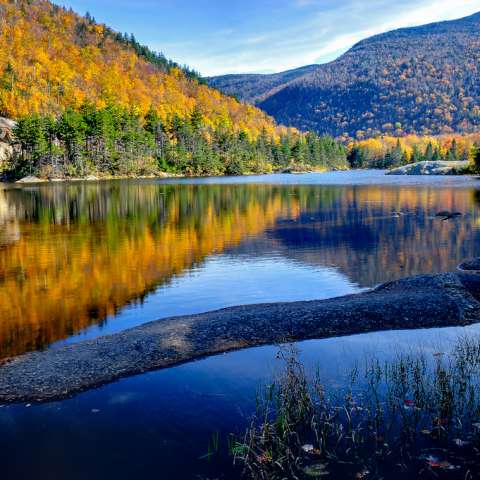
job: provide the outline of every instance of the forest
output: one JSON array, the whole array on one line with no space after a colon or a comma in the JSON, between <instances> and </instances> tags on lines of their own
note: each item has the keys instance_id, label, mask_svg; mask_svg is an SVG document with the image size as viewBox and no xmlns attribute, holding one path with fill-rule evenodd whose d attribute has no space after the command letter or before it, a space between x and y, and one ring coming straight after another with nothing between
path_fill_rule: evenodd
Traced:
<instances>
[{"instance_id":1,"label":"forest","mask_svg":"<svg viewBox=\"0 0 480 480\"><path fill-rule=\"evenodd\" d=\"M139 43L134 36L113 31L108 26L96 22L91 15L81 16L72 11L53 4L47 0L0 0L0 115L14 120L34 114L58 117L69 109L77 111L86 103L101 109L113 104L130 109L143 117L152 108L164 122L174 117L187 118L196 107L202 111L205 124L214 129L221 127L236 132L245 131L251 139L266 131L269 136L279 136L290 130L276 124L274 120L258 108L241 102L205 85L197 73L166 58L163 54L154 52Z\"/></svg>"},{"instance_id":2,"label":"forest","mask_svg":"<svg viewBox=\"0 0 480 480\"><path fill-rule=\"evenodd\" d=\"M15 154L5 168L5 175L13 179L28 175L35 175L46 178L60 178L94 176L144 176L157 175L163 172L190 176L213 175L237 175L249 173L269 173L275 171L312 169L319 170L347 168L347 149L330 137L319 137L314 134L286 133L275 139L264 130L253 140L245 131L236 132L227 128L213 128L207 125L201 110L197 108L186 118L175 116L164 122L152 108L144 116L117 105L98 108L90 104L85 104L78 110L68 109L58 117L34 114L20 118L14 130Z\"/></svg>"},{"instance_id":3,"label":"forest","mask_svg":"<svg viewBox=\"0 0 480 480\"><path fill-rule=\"evenodd\" d=\"M51 178L130 176L152 176L165 174L193 176L212 175L236 175L274 172L343 169L389 169L415 162L441 160L470 162L469 171L480 171L480 134L441 136L428 136L378 137L344 144L328 136L320 137L313 133L301 134L292 130L273 138L265 129L257 138L251 138L246 131L236 132L224 127L213 128L206 123L201 110L197 108L186 118L175 116L165 121L151 108L144 116L127 108L112 104L100 109L91 104L85 104L78 110L69 109L57 116L33 114L21 118L14 130L14 155L3 168L3 173L9 180L29 175Z\"/></svg>"},{"instance_id":4,"label":"forest","mask_svg":"<svg viewBox=\"0 0 480 480\"><path fill-rule=\"evenodd\" d=\"M261 110L207 86L198 73L173 61L141 44L131 35L117 32L98 22L89 14L83 17L45 0L0 0L0 116L17 120L13 158L1 169L7 178L15 179L25 175L36 175L46 178L60 178L94 176L125 176L156 175L163 172L182 175L210 175L260 173L285 170L347 168L346 148L329 137L322 138L279 125Z\"/></svg>"},{"instance_id":5,"label":"forest","mask_svg":"<svg viewBox=\"0 0 480 480\"><path fill-rule=\"evenodd\" d=\"M348 145L348 161L350 168L368 168L389 169L412 163L424 161L467 161L471 163L471 170L480 171L480 134L475 134L462 135L424 136L408 135L401 137L394 137L386 136L351 142Z\"/></svg>"}]
</instances>

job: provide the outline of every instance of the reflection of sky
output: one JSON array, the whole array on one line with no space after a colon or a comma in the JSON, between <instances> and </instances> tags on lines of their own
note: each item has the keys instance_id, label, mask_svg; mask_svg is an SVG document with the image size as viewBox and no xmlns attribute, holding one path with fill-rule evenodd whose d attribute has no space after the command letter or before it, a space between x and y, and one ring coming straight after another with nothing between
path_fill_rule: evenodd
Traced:
<instances>
[{"instance_id":1,"label":"reflection of sky","mask_svg":"<svg viewBox=\"0 0 480 480\"><path fill-rule=\"evenodd\" d=\"M380 170L361 170L359 171L336 171L324 173L294 174L289 175L281 174L262 175L233 177L179 178L156 180L155 182L170 184L251 184L310 185L341 185L345 186L356 185L428 186L430 188L443 187L480 187L480 182L477 178L469 176L437 176L433 178L427 175L423 176L397 175L386 175Z\"/></svg>"},{"instance_id":2,"label":"reflection of sky","mask_svg":"<svg viewBox=\"0 0 480 480\"><path fill-rule=\"evenodd\" d=\"M306 266L274 254L268 257L249 259L243 256L237 257L224 255L210 258L200 267L176 279L170 284L159 289L153 294L148 296L142 304L135 304L121 310L115 318L109 318L100 326L93 326L84 333L70 338L69 342L116 332L150 321L165 317L203 312L236 305L285 301L295 301L321 299L358 292L360 289L350 282L347 278L332 267L314 267Z\"/></svg>"},{"instance_id":3,"label":"reflection of sky","mask_svg":"<svg viewBox=\"0 0 480 480\"><path fill-rule=\"evenodd\" d=\"M474 254L480 241L474 215L476 210L472 189L467 187L456 196L448 188L479 184L478 180L468 177L390 177L376 171L361 171L318 174L172 180L173 183L248 182L318 184L319 191L325 185L338 198L332 205L313 202L294 218L278 218L274 226L256 236L244 238L241 243L221 254L214 253L192 270L186 271L147 295L142 300L122 308L114 315L57 345L117 332L156 319L203 312L235 305L283 301L296 301L329 298L353 293L403 276L452 270L464 259ZM436 212L445 208L444 201L454 200L452 208L461 208L465 214L461 219L445 223L433 217ZM376 187L392 180L402 182L409 189L387 187L383 190ZM407 206L401 218L395 218L391 211ZM426 186L416 188L418 181ZM462 242L456 243L462 231ZM338 184L346 187L331 187Z\"/></svg>"}]
</instances>

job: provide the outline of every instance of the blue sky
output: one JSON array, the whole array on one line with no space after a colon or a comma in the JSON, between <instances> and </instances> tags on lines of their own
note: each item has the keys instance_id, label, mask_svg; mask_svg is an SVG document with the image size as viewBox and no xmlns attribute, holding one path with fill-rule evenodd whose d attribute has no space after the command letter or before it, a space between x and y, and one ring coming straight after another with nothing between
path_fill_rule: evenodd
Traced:
<instances>
[{"instance_id":1,"label":"blue sky","mask_svg":"<svg viewBox=\"0 0 480 480\"><path fill-rule=\"evenodd\" d=\"M134 34L139 41L181 63L185 63L206 75L216 75L230 73L272 73L313 63L322 63L333 59L363 38L395 28L418 25L430 22L457 18L480 11L480 0L257 0L57 0L56 3L71 7L81 15L88 11L100 22L105 23L117 30Z\"/></svg>"}]
</instances>

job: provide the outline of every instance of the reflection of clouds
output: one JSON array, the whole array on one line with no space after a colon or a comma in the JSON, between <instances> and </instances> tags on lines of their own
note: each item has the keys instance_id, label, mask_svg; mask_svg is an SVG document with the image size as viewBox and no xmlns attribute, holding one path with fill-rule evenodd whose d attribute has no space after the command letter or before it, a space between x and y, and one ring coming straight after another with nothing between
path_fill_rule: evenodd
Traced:
<instances>
[{"instance_id":1,"label":"reflection of clouds","mask_svg":"<svg viewBox=\"0 0 480 480\"><path fill-rule=\"evenodd\" d=\"M309 369L319 368L321 377L328 382L333 382L343 378L350 373L352 368L358 368L360 373L374 358L382 362L396 359L400 356L415 356L422 355L428 360L434 361L436 353L448 353L464 338L475 339L480 337L480 323L465 327L456 327L410 330L387 331L318 340L310 340L298 343L302 358Z\"/></svg>"},{"instance_id":2,"label":"reflection of clouds","mask_svg":"<svg viewBox=\"0 0 480 480\"><path fill-rule=\"evenodd\" d=\"M116 393L109 398L108 403L110 405L124 405L142 400L143 395L138 392L133 391L127 392Z\"/></svg>"}]
</instances>

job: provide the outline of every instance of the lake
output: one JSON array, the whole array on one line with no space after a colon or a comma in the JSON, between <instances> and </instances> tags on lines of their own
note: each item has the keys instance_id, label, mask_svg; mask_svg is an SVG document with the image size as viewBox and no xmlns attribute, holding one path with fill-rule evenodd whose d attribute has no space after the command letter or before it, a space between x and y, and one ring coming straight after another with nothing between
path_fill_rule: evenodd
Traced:
<instances>
[{"instance_id":1,"label":"lake","mask_svg":"<svg viewBox=\"0 0 480 480\"><path fill-rule=\"evenodd\" d=\"M23 186L4 185L0 190L0 358L105 335L161 318L250 303L328 298L360 291L403 276L453 270L463 260L480 254L480 181L469 177L392 177L376 171L317 174L195 179L141 180ZM211 436L217 432L223 437L243 430L255 408L255 392L277 370L277 346L270 346L235 352L123 380L63 401L44 404L0 407L0 450L3 478L77 479L132 478L234 478L228 457L212 462L200 458L206 453ZM460 328L388 332L304 342L299 345L307 365L318 365L326 382L341 383L343 376L369 353L384 358L412 349L447 349L458 336L480 334L479 326ZM463 213L461 217L444 221L434 215L441 210Z\"/></svg>"}]
</instances>

